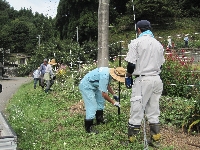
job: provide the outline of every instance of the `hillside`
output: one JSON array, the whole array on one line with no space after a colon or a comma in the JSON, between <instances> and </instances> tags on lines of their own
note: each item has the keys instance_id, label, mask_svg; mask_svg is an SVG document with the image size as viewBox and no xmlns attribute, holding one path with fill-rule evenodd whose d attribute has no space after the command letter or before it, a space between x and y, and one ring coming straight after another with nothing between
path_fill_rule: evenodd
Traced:
<instances>
[{"instance_id":1,"label":"hillside","mask_svg":"<svg viewBox=\"0 0 200 150\"><path fill-rule=\"evenodd\" d=\"M199 27L200 18L179 18L173 23L166 23L166 26L162 26L158 24L152 24L152 30L156 39L157 39L166 46L167 44L167 40L168 36L171 36L172 40L172 42L174 42L177 48L179 48L183 47L184 43L183 39L185 35L185 34L189 34L190 42L190 47L195 47L200 46L200 41L199 43L200 37L200 25ZM110 39L109 37L110 43L114 43L120 41L124 41L123 44L124 47L127 48L127 44L128 44L130 40L134 39L136 36L136 32L133 30L123 30L119 32L117 28L115 27L111 28L110 29Z\"/></svg>"}]
</instances>

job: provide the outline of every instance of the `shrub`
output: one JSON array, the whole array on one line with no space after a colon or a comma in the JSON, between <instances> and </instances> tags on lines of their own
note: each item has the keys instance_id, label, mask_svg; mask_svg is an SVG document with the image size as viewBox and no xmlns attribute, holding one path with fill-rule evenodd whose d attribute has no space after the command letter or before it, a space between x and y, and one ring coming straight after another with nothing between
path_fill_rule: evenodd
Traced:
<instances>
[{"instance_id":1,"label":"shrub","mask_svg":"<svg viewBox=\"0 0 200 150\"><path fill-rule=\"evenodd\" d=\"M172 98L162 99L161 104L161 108L163 113L161 118L163 122L172 124L180 127L181 126L188 129L188 131L194 130L199 132L199 127L200 121L199 117L200 112L199 107L200 109L200 81L199 83L200 76L198 71L195 71L199 68L193 64L193 58L185 58L183 54L181 57L176 54L176 52L171 52L170 54L166 55L166 61L162 68L161 77L163 81L164 85L163 95L171 97ZM181 97L179 98L175 98L175 101L172 97Z\"/></svg>"},{"instance_id":2,"label":"shrub","mask_svg":"<svg viewBox=\"0 0 200 150\"><path fill-rule=\"evenodd\" d=\"M161 77L163 81L164 85L163 95L167 95L174 96L190 98L194 95L198 94L199 91L198 91L196 86L194 85L199 85L199 80L198 82L199 76L198 72L196 72L196 67L195 69L193 65L193 58L184 57L184 55L180 56L181 55L177 55L177 53L172 51L172 52L166 55L165 58L166 60L162 68Z\"/></svg>"}]
</instances>

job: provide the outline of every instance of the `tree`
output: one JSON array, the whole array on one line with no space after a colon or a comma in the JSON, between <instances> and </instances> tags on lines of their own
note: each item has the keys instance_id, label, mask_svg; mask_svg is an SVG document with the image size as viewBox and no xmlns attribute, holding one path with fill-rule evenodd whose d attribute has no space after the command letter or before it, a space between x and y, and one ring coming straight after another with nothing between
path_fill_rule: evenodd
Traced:
<instances>
[{"instance_id":1,"label":"tree","mask_svg":"<svg viewBox=\"0 0 200 150\"><path fill-rule=\"evenodd\" d=\"M174 9L177 8L177 4L176 1L168 0L165 1L161 0L150 0L152 1L146 0L134 0L135 10L136 16L136 20L147 19L152 22L157 23L166 23L173 22L174 17L177 10Z\"/></svg>"},{"instance_id":2,"label":"tree","mask_svg":"<svg viewBox=\"0 0 200 150\"><path fill-rule=\"evenodd\" d=\"M98 50L98 62L97 67L108 67L108 61L109 57L108 50L108 34L109 18L109 0L99 0L98 18Z\"/></svg>"},{"instance_id":3,"label":"tree","mask_svg":"<svg viewBox=\"0 0 200 150\"><path fill-rule=\"evenodd\" d=\"M84 0L80 1L74 0L60 0L57 11L56 20L56 26L60 34L60 38L61 40L66 39L71 39L75 41L76 41L76 28L78 25L79 31L79 42L81 43L84 41L94 40L97 39L97 19L98 1L96 0Z\"/></svg>"}]
</instances>

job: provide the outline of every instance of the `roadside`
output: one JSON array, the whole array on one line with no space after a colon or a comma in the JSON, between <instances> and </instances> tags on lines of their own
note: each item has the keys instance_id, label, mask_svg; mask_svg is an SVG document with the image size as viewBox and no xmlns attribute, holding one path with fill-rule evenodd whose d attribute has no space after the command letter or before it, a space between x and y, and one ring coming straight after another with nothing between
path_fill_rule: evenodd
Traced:
<instances>
[{"instance_id":1,"label":"roadside","mask_svg":"<svg viewBox=\"0 0 200 150\"><path fill-rule=\"evenodd\" d=\"M24 84L32 81L34 79L31 77L10 77L2 80L0 80L0 84L2 84L3 91L2 92L1 94L0 92L0 111L4 111L6 106L8 103L10 99L11 97L12 99L13 94L17 91L20 86Z\"/></svg>"},{"instance_id":2,"label":"roadside","mask_svg":"<svg viewBox=\"0 0 200 150\"><path fill-rule=\"evenodd\" d=\"M194 135L190 135L184 132L180 129L178 129L174 127L166 126L162 126L161 129L162 141L162 145L171 149L170 145L174 147L173 150L200 150L200 135L198 134ZM0 84L4 85L3 86L3 90L1 94L0 92L0 111L4 111L6 106L11 98L12 98L13 94L15 94L20 86L26 83L32 82L34 78L30 77L11 77L11 78L3 80L0 80ZM81 100L80 102L73 105L70 109L70 111L71 115L76 113L81 114L85 113L84 106L84 104Z\"/></svg>"}]
</instances>

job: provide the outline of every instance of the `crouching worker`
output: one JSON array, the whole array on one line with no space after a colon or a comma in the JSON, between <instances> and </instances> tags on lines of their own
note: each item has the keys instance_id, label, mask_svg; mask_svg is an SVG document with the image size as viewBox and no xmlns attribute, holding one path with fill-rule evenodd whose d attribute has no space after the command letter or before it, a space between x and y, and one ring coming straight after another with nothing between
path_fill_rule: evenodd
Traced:
<instances>
[{"instance_id":1,"label":"crouching worker","mask_svg":"<svg viewBox=\"0 0 200 150\"><path fill-rule=\"evenodd\" d=\"M47 64L44 76L44 79L46 83L45 93L49 93L47 92L49 91L51 87L54 83L55 76L53 72L52 65L56 65L57 63L56 64L55 59L53 59Z\"/></svg>"},{"instance_id":2,"label":"crouching worker","mask_svg":"<svg viewBox=\"0 0 200 150\"><path fill-rule=\"evenodd\" d=\"M98 131L94 130L93 127L93 121L96 116L96 121L97 125L101 123L104 124L105 122L103 116L103 112L105 104L105 100L106 100L112 104L114 105L112 106L120 107L120 106L119 102L116 102L120 99L115 95L110 85L109 85L111 81L112 78L120 82L124 82L125 80L125 73L126 73L125 69L121 67L117 67L116 69L112 68L105 67L101 67L93 70L86 74L79 84L79 88L82 95L82 97L84 101L86 112L85 125L85 129L87 133L98 133ZM108 94L108 92L112 94L113 95L112 99Z\"/></svg>"}]
</instances>

